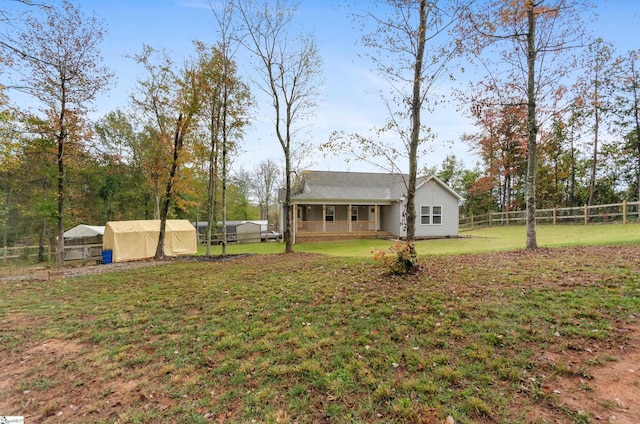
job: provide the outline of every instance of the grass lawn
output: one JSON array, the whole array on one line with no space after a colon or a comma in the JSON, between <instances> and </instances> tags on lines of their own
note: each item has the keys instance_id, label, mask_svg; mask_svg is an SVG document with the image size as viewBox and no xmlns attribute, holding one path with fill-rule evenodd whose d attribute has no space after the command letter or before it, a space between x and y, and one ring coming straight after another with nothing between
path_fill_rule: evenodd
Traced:
<instances>
[{"instance_id":1,"label":"grass lawn","mask_svg":"<svg viewBox=\"0 0 640 424\"><path fill-rule=\"evenodd\" d=\"M599 397L595 373L618 360L622 346L628 346L640 312L640 227L635 226L539 227L539 243L547 248L532 252L520 250L524 244L524 228L498 228L474 231L471 238L418 242L422 272L405 278L390 276L372 261L370 249L389 246L388 242L362 241L316 245L296 244L296 253L252 255L225 261L185 260L139 269L47 282L14 281L0 282L0 414L27 416L26 422L131 423L443 423L449 414L459 423L598 423L597 417L635 418ZM229 253L254 253L283 252L282 243L230 246ZM583 401L578 408L563 396L569 383L578 387L570 395Z\"/></svg>"},{"instance_id":2,"label":"grass lawn","mask_svg":"<svg viewBox=\"0 0 640 424\"><path fill-rule=\"evenodd\" d=\"M442 239L419 241L415 245L419 255L432 255L474 253L523 249L525 245L525 226L511 226L509 227L493 227L461 232L461 239ZM537 226L537 239L540 247L552 247L590 245L615 245L633 243L640 243L640 224L603 224L590 226L577 225ZM347 256L372 257L371 250L385 249L391 246L394 242L381 240L347 240L338 242L304 243L294 245L294 251L326 254L334 256ZM271 243L228 245L228 253L280 253L284 251L284 243L269 242ZM213 254L220 254L221 248L215 245L212 249ZM200 246L199 253L204 255L204 247Z\"/></svg>"}]
</instances>

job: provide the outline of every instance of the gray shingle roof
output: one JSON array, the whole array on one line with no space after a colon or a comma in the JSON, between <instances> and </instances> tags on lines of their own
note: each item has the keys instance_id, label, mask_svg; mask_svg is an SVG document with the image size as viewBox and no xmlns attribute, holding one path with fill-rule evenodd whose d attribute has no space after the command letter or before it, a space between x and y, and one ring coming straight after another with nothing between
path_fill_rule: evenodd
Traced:
<instances>
[{"instance_id":1,"label":"gray shingle roof","mask_svg":"<svg viewBox=\"0 0 640 424\"><path fill-rule=\"evenodd\" d=\"M405 181L409 176L401 174L368 173L348 172L318 171L304 171L302 175L303 189L292 196L296 200L341 200L394 201L400 199L406 192Z\"/></svg>"}]
</instances>

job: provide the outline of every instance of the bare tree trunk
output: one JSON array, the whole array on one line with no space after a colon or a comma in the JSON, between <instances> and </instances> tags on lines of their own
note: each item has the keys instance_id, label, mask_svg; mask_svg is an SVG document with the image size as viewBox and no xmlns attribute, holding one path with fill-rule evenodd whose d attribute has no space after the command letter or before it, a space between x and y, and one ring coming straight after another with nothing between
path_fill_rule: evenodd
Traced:
<instances>
[{"instance_id":1,"label":"bare tree trunk","mask_svg":"<svg viewBox=\"0 0 640 424\"><path fill-rule=\"evenodd\" d=\"M631 73L633 80L632 84L633 104L633 113L635 128L635 132L637 151L637 199L640 203L640 97L638 91L638 84L634 81L637 81L636 76L636 71L635 60L631 60ZM640 206L639 204L638 218L640 221Z\"/></svg>"},{"instance_id":2,"label":"bare tree trunk","mask_svg":"<svg viewBox=\"0 0 640 424\"><path fill-rule=\"evenodd\" d=\"M409 180L407 186L407 203L406 207L407 231L407 242L412 243L415 239L415 225L416 219L415 198L417 171L417 151L420 140L422 99L421 88L423 69L423 61L426 39L427 0L420 0L419 11L420 20L419 25L418 44L414 67L413 88L411 102L411 134L409 150ZM412 244L412 254L415 255L415 249Z\"/></svg>"},{"instance_id":3,"label":"bare tree trunk","mask_svg":"<svg viewBox=\"0 0 640 424\"><path fill-rule=\"evenodd\" d=\"M7 261L8 227L8 213L9 209L12 199L11 200L13 188L11 185L7 194L6 199L4 203L3 220L3 264L6 265Z\"/></svg>"},{"instance_id":4,"label":"bare tree trunk","mask_svg":"<svg viewBox=\"0 0 640 424\"><path fill-rule=\"evenodd\" d=\"M182 114L180 114L177 120L173 146L173 158L169 178L167 182L164 201L160 217L160 229L158 242L154 258L158 260L165 258L164 251L164 246L166 227L166 221L173 192L172 190L174 179L177 173L179 155L182 145L183 140L182 127Z\"/></svg>"},{"instance_id":5,"label":"bare tree trunk","mask_svg":"<svg viewBox=\"0 0 640 424\"><path fill-rule=\"evenodd\" d=\"M528 76L527 92L528 96L527 109L528 138L526 188L526 249L537 249L536 223L536 190L537 134L535 84L535 69L536 59L535 36L535 21L534 2L527 2L528 33L527 34L527 54Z\"/></svg>"},{"instance_id":6,"label":"bare tree trunk","mask_svg":"<svg viewBox=\"0 0 640 424\"><path fill-rule=\"evenodd\" d=\"M291 200L291 168L290 153L289 149L284 149L285 157L285 200L284 207L286 215L286 220L284 236L285 244L285 253L293 253L292 225L293 218Z\"/></svg>"},{"instance_id":7,"label":"bare tree trunk","mask_svg":"<svg viewBox=\"0 0 640 424\"><path fill-rule=\"evenodd\" d=\"M8 217L5 213L5 215L3 219L3 265L6 265L7 261L7 251L8 245L7 247L8 239L8 231L7 227Z\"/></svg>"},{"instance_id":8,"label":"bare tree trunk","mask_svg":"<svg viewBox=\"0 0 640 424\"><path fill-rule=\"evenodd\" d=\"M225 131L226 123L223 119L223 126L222 155L222 224L223 228L222 247L222 256L226 256L227 252L227 236L228 238L227 229L227 181L227 155L226 136Z\"/></svg>"},{"instance_id":9,"label":"bare tree trunk","mask_svg":"<svg viewBox=\"0 0 640 424\"><path fill-rule=\"evenodd\" d=\"M217 223L215 218L216 200L217 163L218 165L217 158L218 157L217 148L219 143L217 143L214 131L214 124L215 118L212 112L211 121L211 146L209 158L209 174L208 197L208 215L207 220L208 224L207 229L207 238L206 255L209 256L210 254L212 238L212 232Z\"/></svg>"},{"instance_id":10,"label":"bare tree trunk","mask_svg":"<svg viewBox=\"0 0 640 424\"><path fill-rule=\"evenodd\" d=\"M46 240L47 220L48 219L44 218L43 219L42 229L40 233L38 251L38 260L39 262L43 262L45 261L44 250L44 244ZM6 244L6 239L5 242Z\"/></svg>"},{"instance_id":11,"label":"bare tree trunk","mask_svg":"<svg viewBox=\"0 0 640 424\"><path fill-rule=\"evenodd\" d=\"M588 206L592 205L594 201L595 190L595 186L597 167L598 154L599 136L599 128L600 122L599 97L598 82L596 78L594 97L594 137L591 168L590 183L589 195L588 202Z\"/></svg>"},{"instance_id":12,"label":"bare tree trunk","mask_svg":"<svg viewBox=\"0 0 640 424\"><path fill-rule=\"evenodd\" d=\"M63 128L58 135L58 151L57 155L58 173L58 178L57 187L58 191L57 220L57 240L56 263L57 268L62 268L64 265L64 204L65 196L64 192L65 184L64 151L66 136L64 129ZM60 118L60 122L63 122L64 114L62 111ZM64 111L64 107L61 109Z\"/></svg>"},{"instance_id":13,"label":"bare tree trunk","mask_svg":"<svg viewBox=\"0 0 640 424\"><path fill-rule=\"evenodd\" d=\"M574 126L575 124L572 123L571 128L571 147L570 145L571 153L570 155L571 159L571 166L570 170L571 176L570 181L569 202L569 206L575 206L575 198L576 176L576 160L574 140L575 135Z\"/></svg>"},{"instance_id":14,"label":"bare tree trunk","mask_svg":"<svg viewBox=\"0 0 640 424\"><path fill-rule=\"evenodd\" d=\"M161 211L160 202L161 204L160 198L160 194L157 182L156 183L156 187L154 191L154 211L153 215L154 219L160 219L161 215Z\"/></svg>"},{"instance_id":15,"label":"bare tree trunk","mask_svg":"<svg viewBox=\"0 0 640 424\"><path fill-rule=\"evenodd\" d=\"M210 163L209 168L209 175L207 211L207 222L206 245L206 256L210 256L210 248L212 240L212 233L214 222L214 198L215 194L214 171L214 167L212 163Z\"/></svg>"}]
</instances>

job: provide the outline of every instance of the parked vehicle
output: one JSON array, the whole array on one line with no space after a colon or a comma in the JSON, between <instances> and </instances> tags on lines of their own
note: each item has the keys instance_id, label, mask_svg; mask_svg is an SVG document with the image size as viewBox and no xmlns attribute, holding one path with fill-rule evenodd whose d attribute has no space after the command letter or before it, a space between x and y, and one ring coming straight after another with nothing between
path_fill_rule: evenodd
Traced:
<instances>
[{"instance_id":1,"label":"parked vehicle","mask_svg":"<svg viewBox=\"0 0 640 424\"><path fill-rule=\"evenodd\" d=\"M265 231L261 232L261 241L267 241L272 240L281 241L282 239L282 235L275 231L271 230L269 231Z\"/></svg>"}]
</instances>

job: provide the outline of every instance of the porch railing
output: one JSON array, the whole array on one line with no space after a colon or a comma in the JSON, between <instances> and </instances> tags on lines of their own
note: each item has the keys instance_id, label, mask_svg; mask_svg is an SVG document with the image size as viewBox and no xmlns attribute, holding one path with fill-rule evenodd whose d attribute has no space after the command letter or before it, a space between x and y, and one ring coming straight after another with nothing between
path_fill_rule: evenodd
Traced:
<instances>
[{"instance_id":1,"label":"porch railing","mask_svg":"<svg viewBox=\"0 0 640 424\"><path fill-rule=\"evenodd\" d=\"M339 233L358 232L375 231L375 221L297 221L297 229L299 232L314 233L321 233L325 232L330 233Z\"/></svg>"}]
</instances>

